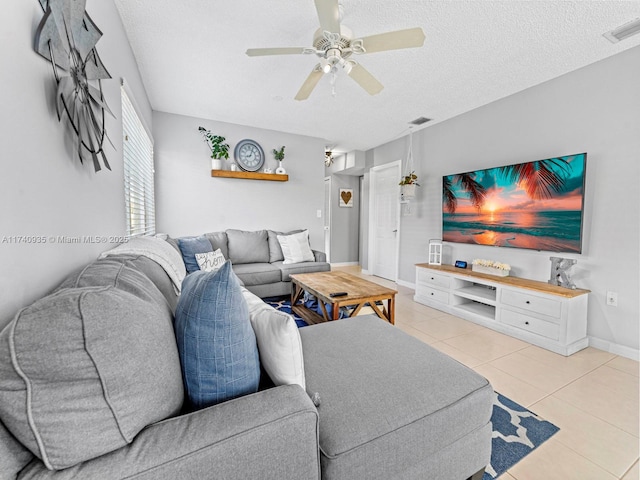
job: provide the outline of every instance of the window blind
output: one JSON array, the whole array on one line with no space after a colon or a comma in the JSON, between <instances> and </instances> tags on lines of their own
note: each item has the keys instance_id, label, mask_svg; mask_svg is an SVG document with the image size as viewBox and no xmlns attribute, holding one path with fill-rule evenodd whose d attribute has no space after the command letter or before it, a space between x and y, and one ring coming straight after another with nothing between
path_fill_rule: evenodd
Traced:
<instances>
[{"instance_id":1,"label":"window blind","mask_svg":"<svg viewBox=\"0 0 640 480\"><path fill-rule=\"evenodd\" d=\"M123 86L121 90L122 104L123 142L125 202L127 235L130 237L155 234L154 167L153 154L153 141L147 132Z\"/></svg>"}]
</instances>

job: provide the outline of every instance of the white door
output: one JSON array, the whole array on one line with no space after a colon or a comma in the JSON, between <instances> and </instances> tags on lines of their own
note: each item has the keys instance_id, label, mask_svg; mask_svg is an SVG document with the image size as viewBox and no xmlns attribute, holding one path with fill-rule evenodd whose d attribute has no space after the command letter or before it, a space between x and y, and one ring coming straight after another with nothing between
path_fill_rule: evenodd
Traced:
<instances>
[{"instance_id":1,"label":"white door","mask_svg":"<svg viewBox=\"0 0 640 480\"><path fill-rule=\"evenodd\" d=\"M331 232L330 228L331 222L331 177L326 177L324 184L325 188L324 195L324 251L327 258L327 262L330 262Z\"/></svg>"},{"instance_id":2,"label":"white door","mask_svg":"<svg viewBox=\"0 0 640 480\"><path fill-rule=\"evenodd\" d=\"M401 160L377 167L371 169L371 199L370 210L371 214L369 263L372 274L394 281L397 281L398 263L400 206L399 199L400 193L399 180L401 176Z\"/></svg>"}]
</instances>

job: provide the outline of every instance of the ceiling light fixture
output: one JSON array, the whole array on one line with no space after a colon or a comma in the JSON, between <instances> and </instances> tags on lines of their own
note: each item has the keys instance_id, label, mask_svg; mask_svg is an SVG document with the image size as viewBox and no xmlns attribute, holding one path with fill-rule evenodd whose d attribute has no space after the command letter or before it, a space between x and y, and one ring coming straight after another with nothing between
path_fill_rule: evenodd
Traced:
<instances>
[{"instance_id":1,"label":"ceiling light fixture","mask_svg":"<svg viewBox=\"0 0 640 480\"><path fill-rule=\"evenodd\" d=\"M624 24L613 30L603 34L606 39L613 43L616 43L622 40L624 40L636 34L640 33L640 18L636 18L636 19Z\"/></svg>"}]
</instances>

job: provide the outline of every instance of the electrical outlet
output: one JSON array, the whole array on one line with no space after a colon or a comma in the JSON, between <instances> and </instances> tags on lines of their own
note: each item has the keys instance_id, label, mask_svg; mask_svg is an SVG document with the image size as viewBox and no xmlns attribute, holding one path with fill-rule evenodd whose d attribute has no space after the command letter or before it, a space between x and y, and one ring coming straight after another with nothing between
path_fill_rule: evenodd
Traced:
<instances>
[{"instance_id":1,"label":"electrical outlet","mask_svg":"<svg viewBox=\"0 0 640 480\"><path fill-rule=\"evenodd\" d=\"M322 210L317 210L317 218L322 218Z\"/></svg>"},{"instance_id":2,"label":"electrical outlet","mask_svg":"<svg viewBox=\"0 0 640 480\"><path fill-rule=\"evenodd\" d=\"M616 292L608 291L606 297L606 304L610 306L617 307L618 305L618 293Z\"/></svg>"}]
</instances>

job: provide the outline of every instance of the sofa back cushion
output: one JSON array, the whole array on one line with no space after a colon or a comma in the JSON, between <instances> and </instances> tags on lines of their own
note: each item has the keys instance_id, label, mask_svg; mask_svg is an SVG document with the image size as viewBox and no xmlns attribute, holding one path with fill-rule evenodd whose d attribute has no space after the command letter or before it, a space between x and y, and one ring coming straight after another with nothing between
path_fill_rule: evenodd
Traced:
<instances>
[{"instance_id":1,"label":"sofa back cushion","mask_svg":"<svg viewBox=\"0 0 640 480\"><path fill-rule=\"evenodd\" d=\"M260 263L269 263L270 257L269 252L268 235L266 230L252 231L246 231L230 229L226 231L228 240L229 257L225 256L231 260L233 264Z\"/></svg>"},{"instance_id":2,"label":"sofa back cushion","mask_svg":"<svg viewBox=\"0 0 640 480\"><path fill-rule=\"evenodd\" d=\"M195 409L204 408L242 395L257 392L260 376L260 367L256 339L250 323L248 308L237 278L233 272L230 262L226 262L217 272L198 271L185 278L175 317L175 331L185 387L190 404Z\"/></svg>"},{"instance_id":3,"label":"sofa back cushion","mask_svg":"<svg viewBox=\"0 0 640 480\"><path fill-rule=\"evenodd\" d=\"M12 434L50 469L59 470L113 451L131 442L136 434L145 426L178 413L184 399L179 360L173 332L171 310L151 281L139 272L121 265L110 269L114 277L111 285L94 287L63 288L21 310L0 334L0 419Z\"/></svg>"},{"instance_id":4,"label":"sofa back cushion","mask_svg":"<svg viewBox=\"0 0 640 480\"><path fill-rule=\"evenodd\" d=\"M222 254L225 258L229 258L228 241L226 232L222 231L223 232L215 232L205 233L204 235L210 242L214 251L220 249Z\"/></svg>"}]
</instances>

